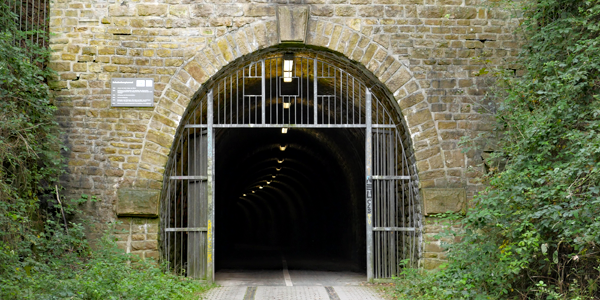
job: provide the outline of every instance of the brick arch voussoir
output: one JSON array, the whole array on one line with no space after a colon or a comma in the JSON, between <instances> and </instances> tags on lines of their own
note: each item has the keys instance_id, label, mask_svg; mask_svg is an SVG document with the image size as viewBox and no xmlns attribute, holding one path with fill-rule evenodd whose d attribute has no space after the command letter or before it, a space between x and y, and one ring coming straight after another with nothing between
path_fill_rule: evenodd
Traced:
<instances>
[{"instance_id":1,"label":"brick arch voussoir","mask_svg":"<svg viewBox=\"0 0 600 300\"><path fill-rule=\"evenodd\" d=\"M424 92L408 66L408 61L401 60L394 56L389 48L389 42L373 37L368 36L348 26L323 20L310 21L307 43L310 46L322 47L342 54L354 61L361 64L386 86L396 100L410 134L414 149L419 173L432 171L431 168L418 167L426 164L420 163L442 154L438 133ZM165 88L154 111L144 143L141 162L151 166L150 170L162 174L175 136L175 132L183 115L195 92L199 90L205 82L211 78L229 63L243 56L278 44L276 23L273 19L250 24L210 41L206 46L198 51L179 68Z\"/></svg>"},{"instance_id":2,"label":"brick arch voussoir","mask_svg":"<svg viewBox=\"0 0 600 300\"><path fill-rule=\"evenodd\" d=\"M183 115L195 92L199 90L204 83L229 63L243 56L258 50L277 45L276 24L274 20L267 20L254 23L238 29L211 41L183 63L171 78L158 100L150 121L150 125L145 135L140 164L146 166L146 169L138 171L137 178L148 178L155 181L162 181L163 174L172 146L175 141L175 134Z\"/></svg>"},{"instance_id":3,"label":"brick arch voussoir","mask_svg":"<svg viewBox=\"0 0 600 300\"><path fill-rule=\"evenodd\" d=\"M389 38L378 36L368 36L361 32L358 24L355 29L347 24L341 24L319 19L311 23L308 38L309 44L329 49L341 53L364 66L376 76L387 88L393 95L398 104L397 109L401 112L410 134L420 179L424 178L426 184L431 184L437 179L445 177L445 162L438 132L434 121L434 117L427 99L427 95L410 69L408 60L403 61L391 52Z\"/></svg>"}]
</instances>

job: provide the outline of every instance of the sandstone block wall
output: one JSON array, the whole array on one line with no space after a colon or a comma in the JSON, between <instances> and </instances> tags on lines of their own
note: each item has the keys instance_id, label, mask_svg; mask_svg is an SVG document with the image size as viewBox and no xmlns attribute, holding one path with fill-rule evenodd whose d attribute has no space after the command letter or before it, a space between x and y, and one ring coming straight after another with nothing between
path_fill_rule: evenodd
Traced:
<instances>
[{"instance_id":1,"label":"sandstone block wall","mask_svg":"<svg viewBox=\"0 0 600 300\"><path fill-rule=\"evenodd\" d=\"M315 0L293 1L245 0L56 0L52 3L50 24L52 56L51 67L57 71L57 78L51 84L56 93L59 110L58 120L65 129L65 140L70 149L69 173L62 178L69 194L75 197L82 193L97 195L100 201L87 209L100 222L114 220L118 189L160 190L165 166L178 123L192 96L211 76L235 59L258 50L277 45L276 5L307 5L310 9L307 44L338 52L364 66L386 86L397 100L411 135L416 159L421 188L448 188L465 189L468 200L481 188L477 179L478 169L468 169L480 163L481 153L462 153L458 143L462 136L473 136L492 129L493 115L479 112L494 109L480 103L487 86L485 77L479 76L482 68L511 67L518 50L518 40L512 32L517 22L509 17L509 12L488 6L495 1L471 0ZM110 79L118 77L152 77L156 83L154 108L110 108ZM425 259L440 259L440 249L425 245ZM144 242L157 237L153 233L145 235ZM134 251L133 231L128 249ZM140 220L123 219L131 224Z\"/></svg>"},{"instance_id":2,"label":"sandstone block wall","mask_svg":"<svg viewBox=\"0 0 600 300\"><path fill-rule=\"evenodd\" d=\"M158 261L159 257L157 241L158 240L159 224L158 219L154 218L127 218L120 218L120 224L117 224L114 229L115 235L117 239L117 246L127 253L131 253L143 259L147 258L151 258Z\"/></svg>"}]
</instances>

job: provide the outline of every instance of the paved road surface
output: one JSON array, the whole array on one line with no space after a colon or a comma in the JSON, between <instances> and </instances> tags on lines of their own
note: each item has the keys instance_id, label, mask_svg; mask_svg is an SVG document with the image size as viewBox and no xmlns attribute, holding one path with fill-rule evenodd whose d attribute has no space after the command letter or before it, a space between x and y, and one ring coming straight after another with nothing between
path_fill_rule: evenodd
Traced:
<instances>
[{"instance_id":1,"label":"paved road surface","mask_svg":"<svg viewBox=\"0 0 600 300\"><path fill-rule=\"evenodd\" d=\"M201 299L212 300L384 300L370 287L361 285L365 279L365 274L349 272L316 271L298 270L288 270L284 262L284 270L222 270L216 273L216 282L220 287L212 289Z\"/></svg>"}]
</instances>

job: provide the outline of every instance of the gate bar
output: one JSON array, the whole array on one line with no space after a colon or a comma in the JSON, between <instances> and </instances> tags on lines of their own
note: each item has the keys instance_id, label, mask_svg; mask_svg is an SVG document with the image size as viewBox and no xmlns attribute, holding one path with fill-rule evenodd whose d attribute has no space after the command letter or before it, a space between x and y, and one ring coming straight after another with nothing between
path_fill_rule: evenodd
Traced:
<instances>
[{"instance_id":1,"label":"gate bar","mask_svg":"<svg viewBox=\"0 0 600 300\"><path fill-rule=\"evenodd\" d=\"M202 232L207 231L207 227L196 227L192 228L165 228L165 232Z\"/></svg>"},{"instance_id":2,"label":"gate bar","mask_svg":"<svg viewBox=\"0 0 600 300\"><path fill-rule=\"evenodd\" d=\"M317 125L318 123L318 103L317 76L317 60L315 57L313 60L314 62L313 73L313 94L314 114L313 118L314 120L314 124Z\"/></svg>"},{"instance_id":3,"label":"gate bar","mask_svg":"<svg viewBox=\"0 0 600 300\"><path fill-rule=\"evenodd\" d=\"M213 125L213 128L275 128L290 127L313 128L365 128L367 124L303 124L284 123L280 124L217 124ZM396 128L396 125L382 124L372 124L372 128ZM206 128L209 126L205 124L190 124L183 127L186 128Z\"/></svg>"},{"instance_id":4,"label":"gate bar","mask_svg":"<svg viewBox=\"0 0 600 300\"><path fill-rule=\"evenodd\" d=\"M266 124L266 76L265 59L261 60L262 74L261 78L262 86L261 90L262 94L261 116L262 120L261 124Z\"/></svg>"},{"instance_id":5,"label":"gate bar","mask_svg":"<svg viewBox=\"0 0 600 300\"><path fill-rule=\"evenodd\" d=\"M374 270L373 265L374 261L373 250L372 209L373 201L372 178L372 106L371 108L372 101L370 89L366 89L366 101L365 106L366 110L365 115L366 122L365 145L365 159L366 191L366 240L367 276L367 280L372 283L374 276Z\"/></svg>"},{"instance_id":6,"label":"gate bar","mask_svg":"<svg viewBox=\"0 0 600 300\"><path fill-rule=\"evenodd\" d=\"M214 120L213 115L213 92L212 88L207 97L207 122L208 126L207 131L207 204L208 221L207 226L207 271L206 269L207 279L210 282L214 282L214 205L214 189L215 185L214 178L214 133L213 124Z\"/></svg>"},{"instance_id":7,"label":"gate bar","mask_svg":"<svg viewBox=\"0 0 600 300\"><path fill-rule=\"evenodd\" d=\"M208 180L208 177L206 176L169 176L169 179L172 180L197 180L204 181Z\"/></svg>"},{"instance_id":8,"label":"gate bar","mask_svg":"<svg viewBox=\"0 0 600 300\"><path fill-rule=\"evenodd\" d=\"M375 175L371 177L373 178L371 179L378 180L411 180L411 177L409 176L387 176L379 175Z\"/></svg>"},{"instance_id":9,"label":"gate bar","mask_svg":"<svg viewBox=\"0 0 600 300\"><path fill-rule=\"evenodd\" d=\"M373 227L373 231L398 231L413 232L417 231L417 229L413 227Z\"/></svg>"}]
</instances>

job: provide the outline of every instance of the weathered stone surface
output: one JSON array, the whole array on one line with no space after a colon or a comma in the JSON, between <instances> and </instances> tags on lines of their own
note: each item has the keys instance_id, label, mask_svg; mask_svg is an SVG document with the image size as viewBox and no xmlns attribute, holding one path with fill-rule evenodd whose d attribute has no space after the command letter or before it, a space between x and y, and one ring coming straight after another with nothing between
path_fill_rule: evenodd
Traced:
<instances>
[{"instance_id":1,"label":"weathered stone surface","mask_svg":"<svg viewBox=\"0 0 600 300\"><path fill-rule=\"evenodd\" d=\"M185 110L196 92L224 67L239 58L251 60L254 51L265 51L281 42L299 42L319 51L333 50L353 61L347 67L358 75L357 79L376 77L398 102L402 114L396 117L408 125L407 145L411 145L421 188L465 187L468 199L481 187L481 181L475 178L479 171L467 171L467 165L474 165L473 154L460 152L457 145L461 137L491 130L489 117L478 112L477 105L486 91L485 79L476 76L482 66L474 57L485 57L491 67L510 67L518 54L519 41L511 30L518 22L510 19L507 12L494 8L483 9L477 1L451 0L352 0L268 1L220 0L191 1L170 0L98 2L91 0L82 0L75 2L58 2L50 8L50 48L52 52L50 66L57 74L48 84L56 93L57 121L65 126L64 131L72 151L68 166L69 193L75 195L83 192L96 195L103 202L92 215L105 222L114 218L118 187L160 190L170 149ZM157 104L154 108L110 108L110 78L135 76L154 78ZM156 255L155 250L145 249L146 243L136 245L136 251L126 241L144 242L156 239L157 233L142 233L132 227L136 233L119 242L119 246L142 257ZM441 252L425 252L424 259L427 268L440 264L444 256ZM128 224L140 225L128 218Z\"/></svg>"},{"instance_id":2,"label":"weathered stone surface","mask_svg":"<svg viewBox=\"0 0 600 300\"><path fill-rule=\"evenodd\" d=\"M276 6L272 5L260 4L252 4L244 7L244 15L246 16L253 17L274 16L276 13Z\"/></svg>"},{"instance_id":3,"label":"weathered stone surface","mask_svg":"<svg viewBox=\"0 0 600 300\"><path fill-rule=\"evenodd\" d=\"M139 16L162 16L166 15L168 9L168 5L164 4L139 4L137 7Z\"/></svg>"},{"instance_id":4,"label":"weathered stone surface","mask_svg":"<svg viewBox=\"0 0 600 300\"><path fill-rule=\"evenodd\" d=\"M307 6L289 5L291 6L278 6L277 13L279 40L281 42L305 42L308 22L309 7Z\"/></svg>"},{"instance_id":5,"label":"weathered stone surface","mask_svg":"<svg viewBox=\"0 0 600 300\"><path fill-rule=\"evenodd\" d=\"M114 5L109 5L109 16L116 16L114 17L123 16L134 16L136 15L136 11L135 6L124 5L118 4L112 4Z\"/></svg>"},{"instance_id":6,"label":"weathered stone surface","mask_svg":"<svg viewBox=\"0 0 600 300\"><path fill-rule=\"evenodd\" d=\"M159 200L159 191L155 190L146 190L136 189L122 188L117 191L117 216L133 216L156 217L158 216Z\"/></svg>"},{"instance_id":7,"label":"weathered stone surface","mask_svg":"<svg viewBox=\"0 0 600 300\"><path fill-rule=\"evenodd\" d=\"M424 206L424 211L425 215L440 213L445 213L449 211L454 212L463 212L466 208L466 192L464 188L422 188L422 198Z\"/></svg>"}]
</instances>

